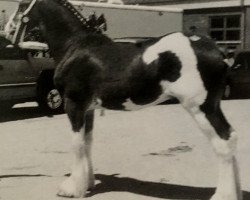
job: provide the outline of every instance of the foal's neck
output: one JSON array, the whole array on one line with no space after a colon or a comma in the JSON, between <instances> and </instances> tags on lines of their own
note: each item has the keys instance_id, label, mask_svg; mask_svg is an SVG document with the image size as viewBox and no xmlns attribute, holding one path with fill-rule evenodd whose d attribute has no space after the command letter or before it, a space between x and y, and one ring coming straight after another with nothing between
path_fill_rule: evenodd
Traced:
<instances>
[{"instance_id":1,"label":"foal's neck","mask_svg":"<svg viewBox=\"0 0 250 200\"><path fill-rule=\"evenodd\" d=\"M51 51L54 57L60 57L60 54L63 54L66 50L68 45L72 39L78 35L82 36L86 35L86 31L81 21L75 16L74 16L72 12L68 10L64 7L59 5L55 2L50 0L45 0L40 3L40 7L39 11L41 16L42 21L41 25L44 33L45 38L49 45Z\"/></svg>"}]
</instances>

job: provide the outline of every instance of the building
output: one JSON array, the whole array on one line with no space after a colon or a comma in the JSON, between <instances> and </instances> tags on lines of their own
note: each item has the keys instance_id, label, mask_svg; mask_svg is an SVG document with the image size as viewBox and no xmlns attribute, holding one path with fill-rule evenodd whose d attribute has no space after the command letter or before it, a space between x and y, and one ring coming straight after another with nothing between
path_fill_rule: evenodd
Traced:
<instances>
[{"instance_id":1,"label":"building","mask_svg":"<svg viewBox=\"0 0 250 200\"><path fill-rule=\"evenodd\" d=\"M184 9L183 24L183 32L195 33L199 34L208 35L215 40L221 46L230 49L238 50L241 49L250 49L250 0L124 0L124 2L131 4L135 4L155 6L159 6L176 7Z\"/></svg>"},{"instance_id":2,"label":"building","mask_svg":"<svg viewBox=\"0 0 250 200\"><path fill-rule=\"evenodd\" d=\"M182 8L184 10L183 23L183 30L184 32L200 34L204 35L208 35L215 40L221 46L230 49L238 50L239 49L250 49L250 0L112 0L114 2L123 2L124 4L156 6L161 6ZM0 18L0 27L6 20L6 16L7 16L16 9L17 2L19 2L22 0L0 0L1 15ZM111 0L78 0L78 1L105 2L111 2Z\"/></svg>"},{"instance_id":3,"label":"building","mask_svg":"<svg viewBox=\"0 0 250 200\"><path fill-rule=\"evenodd\" d=\"M183 24L183 32L202 34L203 35L208 35L215 40L221 46L230 49L238 50L239 49L250 49L250 0L123 0L124 4L143 5L154 6L158 6L175 7L184 9ZM96 0L89 0L94 1Z\"/></svg>"}]
</instances>

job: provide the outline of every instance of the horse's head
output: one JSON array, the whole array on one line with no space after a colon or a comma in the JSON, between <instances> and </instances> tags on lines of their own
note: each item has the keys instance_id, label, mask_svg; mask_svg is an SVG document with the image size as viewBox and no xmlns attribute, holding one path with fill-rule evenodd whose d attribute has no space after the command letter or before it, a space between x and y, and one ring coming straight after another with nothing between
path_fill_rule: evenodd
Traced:
<instances>
[{"instance_id":1,"label":"horse's head","mask_svg":"<svg viewBox=\"0 0 250 200\"><path fill-rule=\"evenodd\" d=\"M81 15L68 1L64 0L27 0L31 2L30 3L26 10L23 12L22 23L26 24L30 28L37 26L40 26L41 30L47 29L54 32L59 32L63 31L64 34L75 32L80 30L84 30L84 23L85 19Z\"/></svg>"},{"instance_id":2,"label":"horse's head","mask_svg":"<svg viewBox=\"0 0 250 200\"><path fill-rule=\"evenodd\" d=\"M22 23L26 25L26 31L39 30L42 37L49 45L51 51L57 53L58 51L61 56L70 44L71 45L73 40L77 44L76 38L81 38L91 33L102 33L102 30L106 28L106 23L105 19L103 15L98 18L94 15L88 18L83 17L79 11L70 3L66 0L29 0L30 3L26 10L23 12Z\"/></svg>"},{"instance_id":3,"label":"horse's head","mask_svg":"<svg viewBox=\"0 0 250 200\"><path fill-rule=\"evenodd\" d=\"M79 11L70 3L66 0L27 0L30 1L29 7L28 7L23 14L23 22L28 24L30 28L39 25L42 29L46 28L42 25L46 25L47 27L51 27L55 30L62 30L66 34L68 30L70 32L75 33L80 30L80 31L95 32L101 33L106 30L106 21L103 15L96 17L95 14L92 15L87 18L83 17Z\"/></svg>"}]
</instances>

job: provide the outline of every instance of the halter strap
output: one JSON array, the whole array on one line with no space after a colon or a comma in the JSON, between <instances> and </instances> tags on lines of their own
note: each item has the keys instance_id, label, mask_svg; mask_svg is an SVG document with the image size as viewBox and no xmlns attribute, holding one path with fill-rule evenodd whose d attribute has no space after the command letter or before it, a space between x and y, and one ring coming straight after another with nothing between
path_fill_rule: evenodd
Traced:
<instances>
[{"instance_id":1,"label":"halter strap","mask_svg":"<svg viewBox=\"0 0 250 200\"><path fill-rule=\"evenodd\" d=\"M31 10L37 1L38 0L32 0L32 1L29 5L27 9L23 12L23 16L27 15Z\"/></svg>"}]
</instances>

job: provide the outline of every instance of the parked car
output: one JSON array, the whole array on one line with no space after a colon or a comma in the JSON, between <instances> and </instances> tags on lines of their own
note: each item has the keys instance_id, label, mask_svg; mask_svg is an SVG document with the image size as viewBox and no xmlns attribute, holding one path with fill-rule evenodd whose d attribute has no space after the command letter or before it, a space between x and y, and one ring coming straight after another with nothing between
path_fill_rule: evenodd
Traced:
<instances>
[{"instance_id":1,"label":"parked car","mask_svg":"<svg viewBox=\"0 0 250 200\"><path fill-rule=\"evenodd\" d=\"M25 13L30 3L25 1L20 4L18 10L10 18L8 23L6 24L5 29L1 34L0 39L0 112L11 107L15 104L30 101L37 101L39 106L44 110L55 112L61 111L63 106L63 101L62 96L59 91L55 87L53 81L55 66L53 58L50 55L48 45L45 44L38 27L27 27L26 23L29 19L26 17L22 17L22 13Z\"/></svg>"},{"instance_id":2,"label":"parked car","mask_svg":"<svg viewBox=\"0 0 250 200\"><path fill-rule=\"evenodd\" d=\"M53 80L54 70L55 68L53 59L50 57L48 48L45 43L40 43L35 41L27 42L19 42L18 45L12 44L9 40L9 44L1 47L0 50L0 104L1 110L6 109L11 107L15 104L30 101L37 101L40 107L47 110L55 112L61 110L63 102L61 95L58 90L54 88Z\"/></svg>"},{"instance_id":3,"label":"parked car","mask_svg":"<svg viewBox=\"0 0 250 200\"><path fill-rule=\"evenodd\" d=\"M225 95L224 95L226 99L246 99L250 98L250 51L241 51L236 54L234 63L230 69L228 73L226 90L225 91Z\"/></svg>"}]
</instances>

